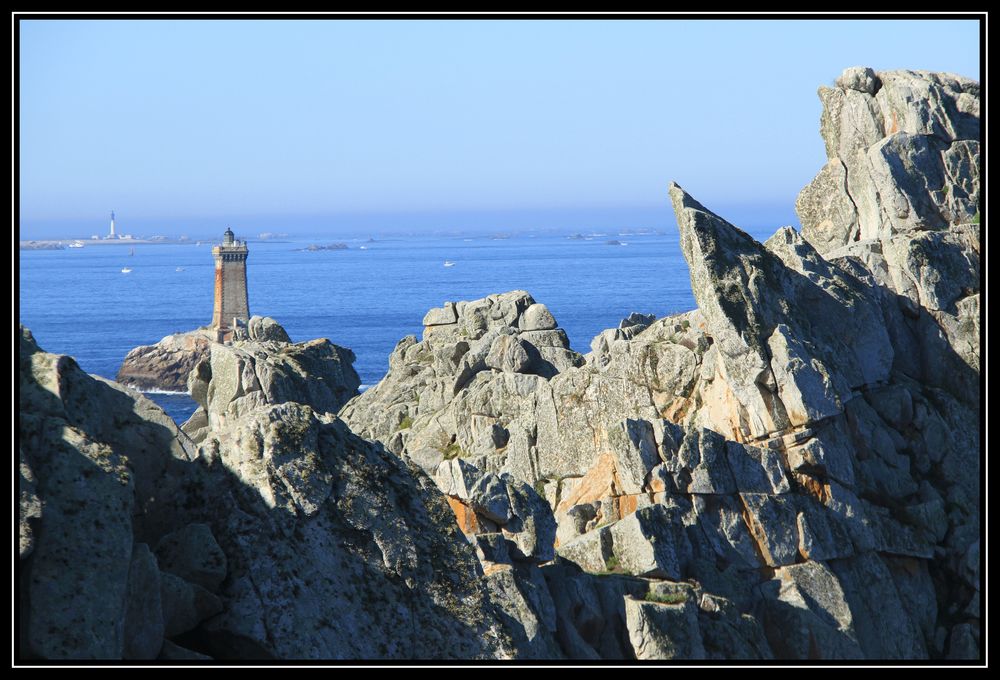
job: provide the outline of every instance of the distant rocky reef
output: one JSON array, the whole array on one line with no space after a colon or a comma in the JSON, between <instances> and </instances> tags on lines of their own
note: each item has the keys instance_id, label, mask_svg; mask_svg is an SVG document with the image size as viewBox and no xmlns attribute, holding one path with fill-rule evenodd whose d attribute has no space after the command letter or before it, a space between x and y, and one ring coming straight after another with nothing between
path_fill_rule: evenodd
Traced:
<instances>
[{"instance_id":1,"label":"distant rocky reef","mask_svg":"<svg viewBox=\"0 0 1000 680\"><path fill-rule=\"evenodd\" d=\"M152 402L112 382L84 374L71 358L44 352L25 328L20 337L19 466L19 656L26 659L248 659L895 660L984 658L981 620L979 84L950 75L855 68L820 92L829 163L798 198L802 233L785 226L761 244L672 184L669 191L698 309L665 318L636 313L594 338L587 355L575 352L549 309L522 290L432 308L423 319L423 334L399 340L382 381L360 395L351 351L322 340L293 344L275 320L257 318L228 345L209 343L183 379L200 408L180 429ZM169 366L174 340L159 349Z\"/></svg>"},{"instance_id":2,"label":"distant rocky reef","mask_svg":"<svg viewBox=\"0 0 1000 680\"><path fill-rule=\"evenodd\" d=\"M348 245L345 243L332 243L334 244L322 245L311 244L305 248L295 249L299 252L316 252L321 251L344 250L348 249Z\"/></svg>"},{"instance_id":3,"label":"distant rocky reef","mask_svg":"<svg viewBox=\"0 0 1000 680\"><path fill-rule=\"evenodd\" d=\"M63 250L67 247L63 243L56 241L21 241L19 244L19 250Z\"/></svg>"}]
</instances>

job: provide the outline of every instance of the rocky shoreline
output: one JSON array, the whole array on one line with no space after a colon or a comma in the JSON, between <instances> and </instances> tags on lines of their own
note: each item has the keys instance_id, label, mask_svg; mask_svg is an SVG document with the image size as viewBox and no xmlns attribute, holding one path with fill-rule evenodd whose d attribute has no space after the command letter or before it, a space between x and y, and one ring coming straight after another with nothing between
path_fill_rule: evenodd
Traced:
<instances>
[{"instance_id":1,"label":"rocky shoreline","mask_svg":"<svg viewBox=\"0 0 1000 680\"><path fill-rule=\"evenodd\" d=\"M196 330L131 352L118 378L187 388L200 407L181 428L143 396L82 372L71 358L45 353L25 328L20 337L19 655L25 659L209 659L862 660L982 659L981 614L979 84L953 75L854 68L820 91L828 163L797 199L802 232L785 226L761 244L672 184L669 191L698 309L661 319L636 313L594 338L589 354L575 353L550 310L524 290L429 309L421 336L399 340L383 381L360 394L353 353L324 339L294 344L275 320L256 317L232 344L202 343Z\"/></svg>"}]
</instances>

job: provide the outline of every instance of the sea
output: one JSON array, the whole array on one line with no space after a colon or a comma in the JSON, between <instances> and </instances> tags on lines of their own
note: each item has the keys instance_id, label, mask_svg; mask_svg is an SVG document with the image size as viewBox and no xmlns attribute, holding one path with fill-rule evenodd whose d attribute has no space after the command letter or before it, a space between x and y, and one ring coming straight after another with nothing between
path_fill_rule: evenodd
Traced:
<instances>
[{"instance_id":1,"label":"sea","mask_svg":"<svg viewBox=\"0 0 1000 680\"><path fill-rule=\"evenodd\" d=\"M296 342L322 337L353 350L363 390L381 380L388 368L388 358L396 343L406 335L421 336L424 313L448 301L471 300L520 288L548 307L561 328L567 332L573 349L586 354L593 336L634 312L664 316L695 308L688 269L679 247L677 227L643 234L628 231L581 234L524 233L511 235L394 236L385 238L265 240L248 242L248 293L251 314L274 317ZM19 258L19 318L45 351L71 355L86 372L113 379L125 355L136 346L155 343L166 336L208 324L212 315L214 271L210 242L175 244L102 245L60 250L21 250ZM146 393L180 424L192 414L197 405L185 393ZM302 250L310 244L326 245L334 239L348 244L345 250ZM775 231L773 227L746 230L761 241Z\"/></svg>"}]
</instances>

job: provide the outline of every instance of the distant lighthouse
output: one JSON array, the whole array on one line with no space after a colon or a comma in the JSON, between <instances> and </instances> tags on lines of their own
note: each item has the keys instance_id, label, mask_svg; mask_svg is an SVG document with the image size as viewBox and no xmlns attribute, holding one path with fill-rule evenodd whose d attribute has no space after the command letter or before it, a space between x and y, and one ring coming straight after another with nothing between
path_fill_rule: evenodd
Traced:
<instances>
[{"instance_id":1,"label":"distant lighthouse","mask_svg":"<svg viewBox=\"0 0 1000 680\"><path fill-rule=\"evenodd\" d=\"M248 252L246 242L236 240L231 229L227 228L223 238L223 243L214 247L212 251L215 262L214 310L211 327L215 330L217 341L224 342L230 340L237 325L248 321L249 317L246 271L246 263Z\"/></svg>"},{"instance_id":2,"label":"distant lighthouse","mask_svg":"<svg viewBox=\"0 0 1000 680\"><path fill-rule=\"evenodd\" d=\"M111 211L110 232L108 239L112 239L116 238L115 227L115 215L113 210Z\"/></svg>"}]
</instances>

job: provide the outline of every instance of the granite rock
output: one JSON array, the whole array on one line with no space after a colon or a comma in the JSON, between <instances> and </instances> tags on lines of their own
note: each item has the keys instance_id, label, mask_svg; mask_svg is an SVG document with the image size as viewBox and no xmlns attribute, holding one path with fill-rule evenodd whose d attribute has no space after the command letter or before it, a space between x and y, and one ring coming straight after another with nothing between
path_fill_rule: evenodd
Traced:
<instances>
[{"instance_id":1,"label":"granite rock","mask_svg":"<svg viewBox=\"0 0 1000 680\"><path fill-rule=\"evenodd\" d=\"M625 601L629 634L637 660L669 660L673 659L694 660L706 659L706 655L698 622L697 607L694 603L668 604L640 601L626 596Z\"/></svg>"},{"instance_id":2,"label":"granite rock","mask_svg":"<svg viewBox=\"0 0 1000 680\"><path fill-rule=\"evenodd\" d=\"M166 337L152 345L139 346L129 351L116 375L116 381L140 390L154 389L179 392L187 392L188 376L197 364L208 356L213 340L211 332L206 327L192 331L174 334Z\"/></svg>"},{"instance_id":3,"label":"granite rock","mask_svg":"<svg viewBox=\"0 0 1000 680\"><path fill-rule=\"evenodd\" d=\"M208 525L201 523L193 523L162 537L156 547L156 553L159 560L159 568L211 591L216 591L226 575L227 570L225 554L215 540Z\"/></svg>"},{"instance_id":4,"label":"granite rock","mask_svg":"<svg viewBox=\"0 0 1000 680\"><path fill-rule=\"evenodd\" d=\"M124 641L122 653L122 659L141 660L155 659L159 656L164 639L165 627L161 598L161 578L156 559L145 543L134 543L127 584L126 607L123 623Z\"/></svg>"}]
</instances>

